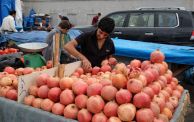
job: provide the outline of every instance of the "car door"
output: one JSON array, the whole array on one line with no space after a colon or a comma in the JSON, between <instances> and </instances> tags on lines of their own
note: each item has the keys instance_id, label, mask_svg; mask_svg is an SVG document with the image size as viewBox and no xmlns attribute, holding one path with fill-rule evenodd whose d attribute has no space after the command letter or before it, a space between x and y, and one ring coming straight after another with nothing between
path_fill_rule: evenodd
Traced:
<instances>
[{"instance_id":1,"label":"car door","mask_svg":"<svg viewBox=\"0 0 194 122\"><path fill-rule=\"evenodd\" d=\"M127 28L126 34L129 36L127 37L133 39L131 40L135 40L142 41L151 42L155 41L156 37L155 36L155 30L154 26L155 22L154 23L155 14L152 12L147 12L139 11L137 12L131 12L129 16L128 21L126 24L126 30Z\"/></svg>"},{"instance_id":2,"label":"car door","mask_svg":"<svg viewBox=\"0 0 194 122\"><path fill-rule=\"evenodd\" d=\"M131 40L146 41L151 42L155 40L155 36L154 21L155 16L153 12L145 12L139 11L131 12L131 11L126 15L123 27L118 28L118 26L113 33L115 37L119 37L119 38Z\"/></svg>"},{"instance_id":3,"label":"car door","mask_svg":"<svg viewBox=\"0 0 194 122\"><path fill-rule=\"evenodd\" d=\"M158 43L172 44L176 43L175 37L174 37L176 34L176 30L177 32L180 22L179 24L178 18L178 14L175 12L157 12L156 17L157 22L156 23L156 35Z\"/></svg>"},{"instance_id":4,"label":"car door","mask_svg":"<svg viewBox=\"0 0 194 122\"><path fill-rule=\"evenodd\" d=\"M108 15L107 16L107 17L112 18L115 22L115 26L114 30L111 34L111 37L115 38L116 37L120 38L121 39L126 39L126 35L124 34L125 30L124 27L126 20L128 16L128 12L115 12L117 13L112 13Z\"/></svg>"}]
</instances>

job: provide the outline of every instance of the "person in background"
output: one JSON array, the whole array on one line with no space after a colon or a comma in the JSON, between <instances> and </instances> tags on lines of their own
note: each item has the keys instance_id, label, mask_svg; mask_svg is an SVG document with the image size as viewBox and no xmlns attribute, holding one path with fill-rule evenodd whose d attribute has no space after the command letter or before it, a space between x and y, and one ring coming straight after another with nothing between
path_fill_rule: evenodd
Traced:
<instances>
[{"instance_id":1,"label":"person in background","mask_svg":"<svg viewBox=\"0 0 194 122\"><path fill-rule=\"evenodd\" d=\"M96 66L100 66L102 61L107 58L108 58L113 54L115 53L115 48L113 42L109 36L110 33L114 30L115 24L114 20L106 17L107 18L102 18L99 22L96 30L89 32L83 33L71 41L67 43L64 47L69 53L70 54L79 59L82 61L82 66L85 71L87 71L91 70L92 67ZM80 51L76 50L77 45L80 49Z\"/></svg>"},{"instance_id":2,"label":"person in background","mask_svg":"<svg viewBox=\"0 0 194 122\"><path fill-rule=\"evenodd\" d=\"M53 37L57 32L61 35L59 36L62 37L62 34L66 35L68 31L70 28L70 23L67 21L61 21L56 28L55 28L51 31L49 33L45 41L48 45L48 46L47 48L43 50L43 56L46 60L47 61L52 60L53 56L52 54L53 50L53 40L54 42ZM63 52L63 47L66 42L66 40L64 40L64 38L60 38L60 50L59 54L61 55L62 50Z\"/></svg>"},{"instance_id":3,"label":"person in background","mask_svg":"<svg viewBox=\"0 0 194 122\"><path fill-rule=\"evenodd\" d=\"M0 29L2 33L7 32L18 32L15 27L15 21L16 11L14 10L12 11L10 11L8 16L3 19L2 25Z\"/></svg>"},{"instance_id":4,"label":"person in background","mask_svg":"<svg viewBox=\"0 0 194 122\"><path fill-rule=\"evenodd\" d=\"M51 25L50 24L46 22L46 17L43 17L41 21L34 29L37 30L47 31L51 31Z\"/></svg>"},{"instance_id":5,"label":"person in background","mask_svg":"<svg viewBox=\"0 0 194 122\"><path fill-rule=\"evenodd\" d=\"M92 21L92 25L96 25L101 15L101 13L98 13L97 15L93 17Z\"/></svg>"}]
</instances>

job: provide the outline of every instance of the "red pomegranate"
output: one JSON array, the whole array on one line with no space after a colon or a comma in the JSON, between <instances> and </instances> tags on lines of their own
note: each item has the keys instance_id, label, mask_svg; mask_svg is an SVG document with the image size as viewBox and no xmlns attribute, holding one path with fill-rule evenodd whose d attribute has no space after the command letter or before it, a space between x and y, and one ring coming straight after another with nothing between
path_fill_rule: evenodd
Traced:
<instances>
[{"instance_id":1,"label":"red pomegranate","mask_svg":"<svg viewBox=\"0 0 194 122\"><path fill-rule=\"evenodd\" d=\"M66 106L64 110L64 117L72 119L76 119L77 118L78 110L77 106L74 104L70 104Z\"/></svg>"},{"instance_id":2,"label":"red pomegranate","mask_svg":"<svg viewBox=\"0 0 194 122\"><path fill-rule=\"evenodd\" d=\"M138 93L143 89L143 85L141 81L137 79L130 79L127 83L127 89L132 93Z\"/></svg>"},{"instance_id":3,"label":"red pomegranate","mask_svg":"<svg viewBox=\"0 0 194 122\"><path fill-rule=\"evenodd\" d=\"M118 104L117 103L113 101L109 101L109 103L108 101L104 107L104 111L103 109L104 114L108 117L114 116L118 116L117 115Z\"/></svg>"},{"instance_id":4,"label":"red pomegranate","mask_svg":"<svg viewBox=\"0 0 194 122\"><path fill-rule=\"evenodd\" d=\"M39 88L37 93L40 98L44 98L43 99L48 97L48 95L49 89L47 85L44 85L40 87Z\"/></svg>"},{"instance_id":5,"label":"red pomegranate","mask_svg":"<svg viewBox=\"0 0 194 122\"><path fill-rule=\"evenodd\" d=\"M107 122L108 118L105 116L103 112L99 113L94 114L92 118L92 122Z\"/></svg>"},{"instance_id":6,"label":"red pomegranate","mask_svg":"<svg viewBox=\"0 0 194 122\"><path fill-rule=\"evenodd\" d=\"M138 108L149 108L150 106L151 100L149 96L150 95L145 94L147 93L142 92L135 94L135 96L133 98L133 104Z\"/></svg>"},{"instance_id":7,"label":"red pomegranate","mask_svg":"<svg viewBox=\"0 0 194 122\"><path fill-rule=\"evenodd\" d=\"M90 85L89 85L87 89L87 95L90 96L96 95L100 95L102 87L102 84L98 83L94 83Z\"/></svg>"},{"instance_id":8,"label":"red pomegranate","mask_svg":"<svg viewBox=\"0 0 194 122\"><path fill-rule=\"evenodd\" d=\"M74 102L74 98L75 98L72 90L67 89L63 91L62 92L60 95L60 103L64 105L66 105L70 104Z\"/></svg>"},{"instance_id":9,"label":"red pomegranate","mask_svg":"<svg viewBox=\"0 0 194 122\"><path fill-rule=\"evenodd\" d=\"M85 82L81 80L79 80L77 81L72 84L72 88L73 92L77 95L81 94L85 94L87 90L88 84Z\"/></svg>"},{"instance_id":10,"label":"red pomegranate","mask_svg":"<svg viewBox=\"0 0 194 122\"><path fill-rule=\"evenodd\" d=\"M58 87L53 87L55 88L51 88L48 93L48 98L54 102L55 102L55 103L59 101L59 98L61 93L61 89Z\"/></svg>"},{"instance_id":11,"label":"red pomegranate","mask_svg":"<svg viewBox=\"0 0 194 122\"><path fill-rule=\"evenodd\" d=\"M63 105L59 103L55 103L52 108L52 113L56 114L57 115L62 115L64 111L64 107L65 109L64 105Z\"/></svg>"},{"instance_id":12,"label":"red pomegranate","mask_svg":"<svg viewBox=\"0 0 194 122\"><path fill-rule=\"evenodd\" d=\"M139 122L153 122L154 120L154 115L151 109L147 108L141 108L143 109L139 109L136 114L136 121Z\"/></svg>"},{"instance_id":13,"label":"red pomegranate","mask_svg":"<svg viewBox=\"0 0 194 122\"><path fill-rule=\"evenodd\" d=\"M104 107L104 103L105 104L102 98L100 97L102 96L96 95L94 96L89 97L88 101L87 102L87 107L88 111L94 113L98 113L102 111Z\"/></svg>"},{"instance_id":14,"label":"red pomegranate","mask_svg":"<svg viewBox=\"0 0 194 122\"><path fill-rule=\"evenodd\" d=\"M158 50L153 51L150 56L150 61L154 63L162 63L165 59L165 57L163 53L158 49Z\"/></svg>"},{"instance_id":15,"label":"red pomegranate","mask_svg":"<svg viewBox=\"0 0 194 122\"><path fill-rule=\"evenodd\" d=\"M52 106L54 105L54 102L49 99L44 99L41 103L41 109L42 109L49 112L52 110Z\"/></svg>"},{"instance_id":16,"label":"red pomegranate","mask_svg":"<svg viewBox=\"0 0 194 122\"><path fill-rule=\"evenodd\" d=\"M132 95L128 90L124 89L120 89L116 94L116 100L118 104L130 103L129 102L131 101L132 97Z\"/></svg>"},{"instance_id":17,"label":"red pomegranate","mask_svg":"<svg viewBox=\"0 0 194 122\"><path fill-rule=\"evenodd\" d=\"M110 86L104 86L101 90L101 95L104 100L109 101L114 100L117 92L117 90L114 86L108 85Z\"/></svg>"},{"instance_id":18,"label":"red pomegranate","mask_svg":"<svg viewBox=\"0 0 194 122\"><path fill-rule=\"evenodd\" d=\"M91 122L92 118L92 114L86 109L81 109L78 113L77 117L79 122Z\"/></svg>"},{"instance_id":19,"label":"red pomegranate","mask_svg":"<svg viewBox=\"0 0 194 122\"><path fill-rule=\"evenodd\" d=\"M126 103L128 104L123 104L119 106L117 112L119 119L121 119L123 121L132 121L134 119L136 111L136 107L132 104L130 103Z\"/></svg>"},{"instance_id":20,"label":"red pomegranate","mask_svg":"<svg viewBox=\"0 0 194 122\"><path fill-rule=\"evenodd\" d=\"M81 109L84 108L86 108L88 98L89 97L83 94L80 95L76 96L75 101L76 106Z\"/></svg>"},{"instance_id":21,"label":"red pomegranate","mask_svg":"<svg viewBox=\"0 0 194 122\"><path fill-rule=\"evenodd\" d=\"M60 80L59 85L61 89L61 90L70 89L72 88L72 83L73 85L74 81L72 78L68 77L64 77Z\"/></svg>"}]
</instances>

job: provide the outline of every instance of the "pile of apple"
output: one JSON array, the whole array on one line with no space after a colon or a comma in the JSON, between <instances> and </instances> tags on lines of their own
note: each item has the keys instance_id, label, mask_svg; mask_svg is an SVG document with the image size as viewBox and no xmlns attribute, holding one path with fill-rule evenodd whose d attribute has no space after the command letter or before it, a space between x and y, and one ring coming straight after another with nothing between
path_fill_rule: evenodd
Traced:
<instances>
[{"instance_id":1,"label":"pile of apple","mask_svg":"<svg viewBox=\"0 0 194 122\"><path fill-rule=\"evenodd\" d=\"M91 71L85 72L82 68L78 68L70 77L64 77L61 79L44 74L37 77L36 84L29 88L29 95L25 97L24 104L50 112L55 114L64 116L66 118L75 119L81 122L120 122L124 121L149 122L169 122L173 115L173 113L178 105L179 100L183 92L184 88L178 84L178 80L174 77L172 72L168 68L168 64L164 62L165 56L161 51L157 50L150 54L150 60L141 61L135 59L131 61L127 65L123 63L117 63L116 58L109 58L108 60L104 60L101 67L93 67Z\"/></svg>"}]
</instances>

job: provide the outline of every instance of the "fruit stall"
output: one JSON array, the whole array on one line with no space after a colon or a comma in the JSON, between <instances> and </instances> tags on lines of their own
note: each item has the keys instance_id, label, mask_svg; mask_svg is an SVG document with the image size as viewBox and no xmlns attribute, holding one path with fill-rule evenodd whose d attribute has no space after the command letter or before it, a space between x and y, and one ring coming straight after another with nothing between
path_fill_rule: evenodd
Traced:
<instances>
[{"instance_id":1,"label":"fruit stall","mask_svg":"<svg viewBox=\"0 0 194 122\"><path fill-rule=\"evenodd\" d=\"M124 55L125 59L123 62L120 58L116 58L112 57L101 62L101 67L93 67L91 71L84 71L81 67L81 61L65 64L59 64L57 59L58 55L55 51L53 61L46 62L44 66L38 67L23 67L15 68L8 66L4 68L3 72L0 72L0 122L30 122L39 121L44 122L48 121L65 122L71 122L75 121L84 122L120 122L124 121L149 122L183 122L190 101L189 92L182 87L170 66L167 62L181 64L193 65L194 60L192 47L166 46L168 45L152 44L146 45L146 43L136 42L131 42L128 40L113 39L116 49L116 57ZM58 49L59 38L56 34L55 50L59 50ZM21 51L26 51L25 46L20 46Z\"/></svg>"},{"instance_id":2,"label":"fruit stall","mask_svg":"<svg viewBox=\"0 0 194 122\"><path fill-rule=\"evenodd\" d=\"M20 71L10 68L10 67L0 74L1 79L0 82L1 87L0 90L0 110L0 118L2 122L13 122L17 121L21 122L41 120L43 122L50 121L63 122L73 122L71 121L88 122L92 121L95 122L120 122L124 121L149 122L180 122L184 121L184 116L189 104L189 94L179 83L178 79L173 76L173 72L168 68L168 64L164 61L165 56L160 50L155 50L149 55L150 59L141 61L136 59L131 60L127 64L120 62L115 58L111 58L103 61L100 67L93 67L91 71L84 71L81 67L81 62L76 62L58 66L40 71L36 71L32 69L28 73L24 73L24 70Z\"/></svg>"}]
</instances>

